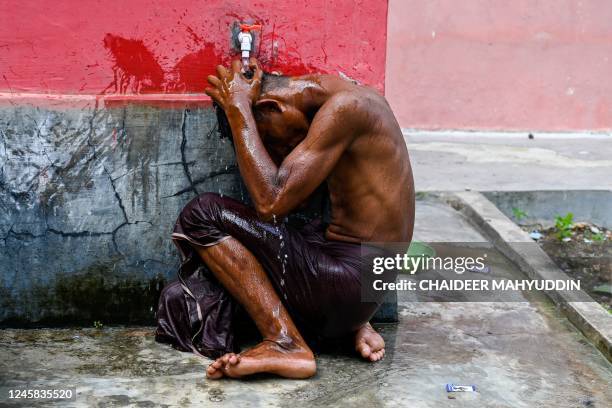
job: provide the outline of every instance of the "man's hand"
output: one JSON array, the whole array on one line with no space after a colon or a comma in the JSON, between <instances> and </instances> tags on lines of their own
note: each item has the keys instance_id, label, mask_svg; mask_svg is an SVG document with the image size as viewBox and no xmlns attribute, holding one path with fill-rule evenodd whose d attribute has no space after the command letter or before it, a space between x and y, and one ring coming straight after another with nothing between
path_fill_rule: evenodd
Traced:
<instances>
[{"instance_id":1,"label":"man's hand","mask_svg":"<svg viewBox=\"0 0 612 408\"><path fill-rule=\"evenodd\" d=\"M205 88L205 93L211 97L223 110L227 112L227 108L241 103L248 103L250 107L256 101L259 96L261 88L261 80L263 73L256 58L251 58L249 66L254 72L252 79L248 79L241 73L242 69L242 64L238 59L232 62L231 71L221 65L217 66L217 76L209 75L207 79L212 87Z\"/></svg>"}]
</instances>

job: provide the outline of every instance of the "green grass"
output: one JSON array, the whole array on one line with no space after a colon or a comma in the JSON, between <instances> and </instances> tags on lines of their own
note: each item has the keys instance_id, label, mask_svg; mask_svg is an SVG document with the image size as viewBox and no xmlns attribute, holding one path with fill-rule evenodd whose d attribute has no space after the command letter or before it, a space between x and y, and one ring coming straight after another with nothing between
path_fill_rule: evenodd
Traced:
<instances>
[{"instance_id":1,"label":"green grass","mask_svg":"<svg viewBox=\"0 0 612 408\"><path fill-rule=\"evenodd\" d=\"M512 210L513 216L516 221L519 222L528 215L526 212L519 208L515 207L513 207Z\"/></svg>"},{"instance_id":2,"label":"green grass","mask_svg":"<svg viewBox=\"0 0 612 408\"><path fill-rule=\"evenodd\" d=\"M604 233L601 232L597 233L593 233L589 231L588 233L588 237L587 238L595 242L602 242L605 240L605 236Z\"/></svg>"},{"instance_id":3,"label":"green grass","mask_svg":"<svg viewBox=\"0 0 612 408\"><path fill-rule=\"evenodd\" d=\"M573 213L569 212L564 216L558 215L555 217L555 221L556 235L559 240L563 240L564 238L568 238L572 236L573 220Z\"/></svg>"}]
</instances>

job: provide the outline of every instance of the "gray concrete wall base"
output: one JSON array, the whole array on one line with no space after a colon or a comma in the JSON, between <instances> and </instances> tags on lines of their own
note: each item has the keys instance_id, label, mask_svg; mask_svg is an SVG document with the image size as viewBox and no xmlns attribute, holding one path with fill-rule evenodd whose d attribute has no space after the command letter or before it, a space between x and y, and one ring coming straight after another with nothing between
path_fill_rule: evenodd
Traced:
<instances>
[{"instance_id":1,"label":"gray concrete wall base","mask_svg":"<svg viewBox=\"0 0 612 408\"><path fill-rule=\"evenodd\" d=\"M206 191L220 192L240 199L246 194L240 183L230 142L215 133L216 117L211 109L164 109L142 106L128 106L120 108L56 109L20 106L0 108L0 322L13 325L66 323L91 325L93 320L128 323L152 322L156 296L164 282L174 278L178 264L178 255L170 239L173 224L182 207L197 194Z\"/></svg>"},{"instance_id":2,"label":"gray concrete wall base","mask_svg":"<svg viewBox=\"0 0 612 408\"><path fill-rule=\"evenodd\" d=\"M513 262L531 279L546 280L566 280L570 279L529 236L501 212L497 207L482 194L477 192L461 192L446 196L447 201L457 209L466 215L475 225L483 231L501 252ZM594 301L575 301L576 297L562 291L547 291L546 293L555 303L561 307L570 321L612 362L612 319L608 312L600 305ZM587 293L580 293L578 297L582 299L590 299Z\"/></svg>"},{"instance_id":3,"label":"gray concrete wall base","mask_svg":"<svg viewBox=\"0 0 612 408\"><path fill-rule=\"evenodd\" d=\"M240 178L231 142L218 135L216 116L211 108L182 109L134 105L122 107L100 107L55 109L24 105L0 108L0 326L92 325L94 321L125 324L153 324L158 296L164 284L175 277L180 258L170 238L174 222L185 204L200 193L215 192L248 202L248 194ZM379 313L380 321L397 321L397 297L393 292ZM296 219L322 215L323 195L319 195L310 208L297 215Z\"/></svg>"}]
</instances>

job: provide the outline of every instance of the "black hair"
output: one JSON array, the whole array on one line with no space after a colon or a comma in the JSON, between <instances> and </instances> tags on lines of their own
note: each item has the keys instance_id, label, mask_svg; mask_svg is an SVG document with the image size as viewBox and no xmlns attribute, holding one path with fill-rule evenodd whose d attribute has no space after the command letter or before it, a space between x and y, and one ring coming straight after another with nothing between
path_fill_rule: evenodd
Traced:
<instances>
[{"instance_id":1,"label":"black hair","mask_svg":"<svg viewBox=\"0 0 612 408\"><path fill-rule=\"evenodd\" d=\"M288 86L290 77L281 75L266 73L265 71L262 77L261 88L262 93L268 92L275 89ZM233 146L233 141L231 129L224 111L216 102L212 102L214 107L217 119L217 128L220 138L228 138ZM248 72L244 75L248 78L252 78L252 73Z\"/></svg>"},{"instance_id":2,"label":"black hair","mask_svg":"<svg viewBox=\"0 0 612 408\"><path fill-rule=\"evenodd\" d=\"M290 77L282 75L267 73L263 72L261 90L263 94L272 90L288 86Z\"/></svg>"}]
</instances>

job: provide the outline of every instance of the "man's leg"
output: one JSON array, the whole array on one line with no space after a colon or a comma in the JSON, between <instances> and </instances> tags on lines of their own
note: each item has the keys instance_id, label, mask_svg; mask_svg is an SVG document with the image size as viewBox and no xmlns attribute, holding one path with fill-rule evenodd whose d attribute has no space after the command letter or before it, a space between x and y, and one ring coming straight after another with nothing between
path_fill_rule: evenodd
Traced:
<instances>
[{"instance_id":1,"label":"man's leg","mask_svg":"<svg viewBox=\"0 0 612 408\"><path fill-rule=\"evenodd\" d=\"M256 346L238 355L231 353L224 355L209 366L206 373L209 378L215 379L223 376L236 377L263 372L271 373L290 378L308 378L315 374L316 366L313 354L302 337L279 298L261 265L254 255L237 240L232 237L215 245L207 247L193 245L196 251L222 285L245 309L255 323L264 340Z\"/></svg>"}]
</instances>

